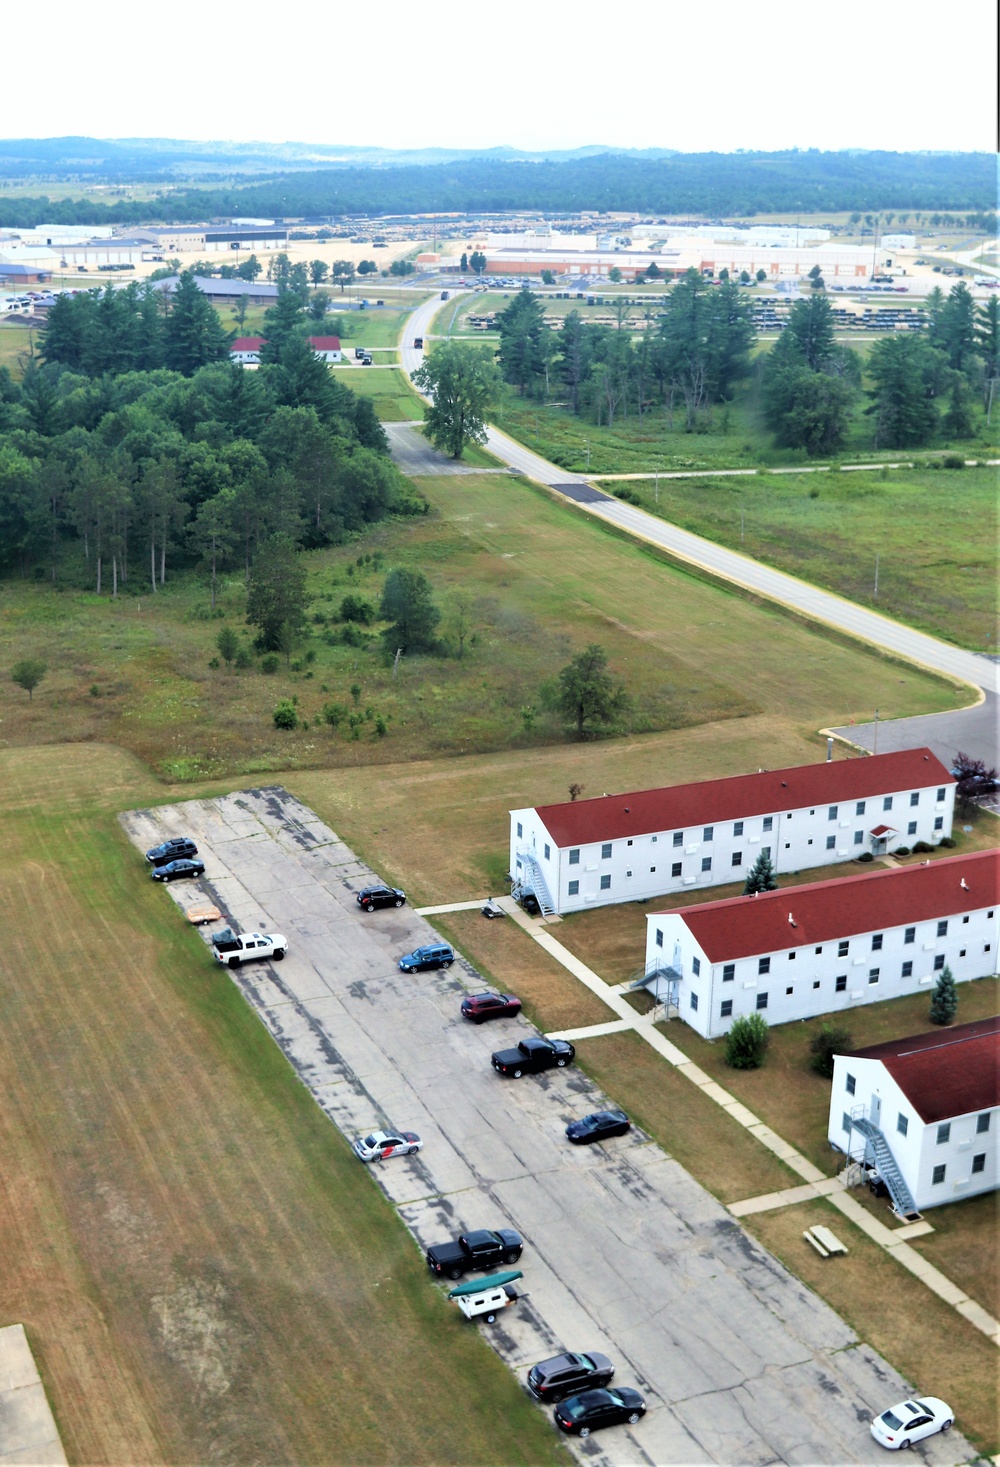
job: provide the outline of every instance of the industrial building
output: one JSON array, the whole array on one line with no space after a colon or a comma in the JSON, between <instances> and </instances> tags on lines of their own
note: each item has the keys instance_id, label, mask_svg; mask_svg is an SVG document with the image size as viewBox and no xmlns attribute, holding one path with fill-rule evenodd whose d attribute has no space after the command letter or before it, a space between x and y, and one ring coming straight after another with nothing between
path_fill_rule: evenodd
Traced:
<instances>
[{"instance_id":1,"label":"industrial building","mask_svg":"<svg viewBox=\"0 0 1000 1467\"><path fill-rule=\"evenodd\" d=\"M927 747L537 807L510 811L510 867L515 891L532 891L545 912L566 913L591 906L633 901L740 880L764 850L778 873L847 861L866 851L876 855L920 840L935 842L951 834L956 780Z\"/></svg>"},{"instance_id":2,"label":"industrial building","mask_svg":"<svg viewBox=\"0 0 1000 1467\"><path fill-rule=\"evenodd\" d=\"M725 1034L737 1017L758 1012L771 1024L804 1019L914 993L932 985L947 964L958 983L997 974L1000 933L1000 851L987 851L723 900L647 915L645 973L635 983L676 1006L681 1017L707 1039Z\"/></svg>"},{"instance_id":3,"label":"industrial building","mask_svg":"<svg viewBox=\"0 0 1000 1467\"><path fill-rule=\"evenodd\" d=\"M273 305L278 298L278 286L257 282L249 282L238 279L219 279L195 276L195 282L199 289L216 304L233 304L245 298L250 305ZM157 289L172 293L177 287L179 276L173 276L155 283Z\"/></svg>"},{"instance_id":4,"label":"industrial building","mask_svg":"<svg viewBox=\"0 0 1000 1467\"><path fill-rule=\"evenodd\" d=\"M487 273L501 275L533 275L549 269L558 276L606 278L613 268L620 271L623 280L633 281L655 264L662 275L676 276L692 268L716 278L723 268L736 277L745 269L752 277L762 268L770 281L802 279L817 265L828 283L863 282L893 262L883 249L842 246L793 247L705 242L665 245L656 251L618 250L572 250L565 245L549 250L507 248L487 250Z\"/></svg>"}]
</instances>

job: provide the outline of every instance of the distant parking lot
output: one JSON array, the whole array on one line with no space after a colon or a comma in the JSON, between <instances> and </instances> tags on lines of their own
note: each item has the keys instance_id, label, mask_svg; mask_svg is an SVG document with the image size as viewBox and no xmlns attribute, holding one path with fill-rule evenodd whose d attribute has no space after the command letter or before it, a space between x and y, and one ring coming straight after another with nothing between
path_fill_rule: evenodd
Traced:
<instances>
[{"instance_id":1,"label":"distant parking lot","mask_svg":"<svg viewBox=\"0 0 1000 1467\"><path fill-rule=\"evenodd\" d=\"M354 895L374 874L309 810L278 786L125 814L122 823L140 851L173 834L193 834L207 867L202 883L178 883L162 895L187 906L208 895L240 930L278 930L290 938L284 963L255 965L233 973L237 983L322 1107L348 1139L378 1127L409 1127L425 1138L421 1153L374 1168L368 1183L382 1186L422 1247L472 1227L514 1226L525 1238L523 1286L531 1296L491 1327L470 1325L442 1310L441 1328L480 1328L520 1377L532 1362L565 1348L603 1350L617 1363L616 1383L640 1388L650 1412L635 1428L615 1428L578 1446L590 1463L875 1463L883 1457L867 1431L870 1416L906 1394L907 1385L825 1305L759 1247L683 1169L637 1130L602 1147L571 1148L562 1134L567 1121L600 1107L603 1097L576 1067L514 1082L501 1080L489 1066L489 1054L531 1031L519 1018L476 1027L459 1018L460 995L482 983L469 964L406 976L395 966L398 955L438 936L409 906L362 914ZM922 1445L924 1460L943 1464L969 1460L974 1454L957 1432Z\"/></svg>"}]
</instances>

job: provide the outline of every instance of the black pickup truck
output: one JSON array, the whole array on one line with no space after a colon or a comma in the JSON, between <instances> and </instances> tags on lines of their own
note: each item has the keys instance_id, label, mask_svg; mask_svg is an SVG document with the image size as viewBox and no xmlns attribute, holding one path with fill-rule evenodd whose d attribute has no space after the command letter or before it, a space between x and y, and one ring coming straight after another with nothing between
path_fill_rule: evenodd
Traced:
<instances>
[{"instance_id":1,"label":"black pickup truck","mask_svg":"<svg viewBox=\"0 0 1000 1467\"><path fill-rule=\"evenodd\" d=\"M489 1270L502 1263L513 1265L520 1258L523 1247L522 1237L515 1231L500 1229L474 1231L461 1235L454 1241L429 1247L426 1253L426 1260L433 1273L457 1280L470 1270Z\"/></svg>"},{"instance_id":2,"label":"black pickup truck","mask_svg":"<svg viewBox=\"0 0 1000 1467\"><path fill-rule=\"evenodd\" d=\"M517 1048L494 1052L491 1057L492 1066L500 1074L520 1078L523 1073L532 1073L555 1067L565 1067L575 1057L575 1047L565 1040L551 1040L539 1037L532 1037L519 1042Z\"/></svg>"}]
</instances>

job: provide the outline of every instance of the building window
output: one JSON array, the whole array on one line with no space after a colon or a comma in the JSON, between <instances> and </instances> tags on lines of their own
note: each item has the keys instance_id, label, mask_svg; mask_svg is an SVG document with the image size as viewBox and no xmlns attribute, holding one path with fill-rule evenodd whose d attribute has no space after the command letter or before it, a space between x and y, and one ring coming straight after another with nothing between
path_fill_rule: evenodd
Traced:
<instances>
[{"instance_id":1,"label":"building window","mask_svg":"<svg viewBox=\"0 0 1000 1467\"><path fill-rule=\"evenodd\" d=\"M603 843L601 850L601 859L610 859L612 854L612 843Z\"/></svg>"},{"instance_id":2,"label":"building window","mask_svg":"<svg viewBox=\"0 0 1000 1467\"><path fill-rule=\"evenodd\" d=\"M551 856L550 846L547 842L544 845L544 859L549 860Z\"/></svg>"},{"instance_id":3,"label":"building window","mask_svg":"<svg viewBox=\"0 0 1000 1467\"><path fill-rule=\"evenodd\" d=\"M937 831L942 830L944 821L942 816L936 816L934 822L934 830Z\"/></svg>"},{"instance_id":4,"label":"building window","mask_svg":"<svg viewBox=\"0 0 1000 1467\"><path fill-rule=\"evenodd\" d=\"M939 802L945 800L945 788L939 787L936 793L936 800Z\"/></svg>"},{"instance_id":5,"label":"building window","mask_svg":"<svg viewBox=\"0 0 1000 1467\"><path fill-rule=\"evenodd\" d=\"M933 967L933 971L938 972L944 969L945 963L945 957L942 953L935 957Z\"/></svg>"},{"instance_id":6,"label":"building window","mask_svg":"<svg viewBox=\"0 0 1000 1467\"><path fill-rule=\"evenodd\" d=\"M869 970L868 981L869 985L875 984L879 982L880 969L876 967Z\"/></svg>"},{"instance_id":7,"label":"building window","mask_svg":"<svg viewBox=\"0 0 1000 1467\"><path fill-rule=\"evenodd\" d=\"M734 821L733 833L734 837L742 836L744 832L744 821Z\"/></svg>"},{"instance_id":8,"label":"building window","mask_svg":"<svg viewBox=\"0 0 1000 1467\"><path fill-rule=\"evenodd\" d=\"M897 1117L897 1132L905 1137L908 1131L908 1117L900 1112Z\"/></svg>"},{"instance_id":9,"label":"building window","mask_svg":"<svg viewBox=\"0 0 1000 1467\"><path fill-rule=\"evenodd\" d=\"M579 880L571 880L568 884L568 896L575 896L579 894Z\"/></svg>"},{"instance_id":10,"label":"building window","mask_svg":"<svg viewBox=\"0 0 1000 1467\"><path fill-rule=\"evenodd\" d=\"M610 874L605 874L600 877L600 890L609 890L611 887L611 878Z\"/></svg>"},{"instance_id":11,"label":"building window","mask_svg":"<svg viewBox=\"0 0 1000 1467\"><path fill-rule=\"evenodd\" d=\"M655 874L656 870L656 866L652 866L649 868L650 874Z\"/></svg>"},{"instance_id":12,"label":"building window","mask_svg":"<svg viewBox=\"0 0 1000 1467\"><path fill-rule=\"evenodd\" d=\"M902 963L901 973L901 977L908 978L912 976L913 968L913 962L909 960Z\"/></svg>"},{"instance_id":13,"label":"building window","mask_svg":"<svg viewBox=\"0 0 1000 1467\"><path fill-rule=\"evenodd\" d=\"M990 1129L991 1117L989 1112L978 1114L977 1120L976 1133L981 1134L988 1133Z\"/></svg>"},{"instance_id":14,"label":"building window","mask_svg":"<svg viewBox=\"0 0 1000 1467\"><path fill-rule=\"evenodd\" d=\"M950 1139L951 1125L950 1121L937 1125L936 1144L940 1145L948 1143Z\"/></svg>"},{"instance_id":15,"label":"building window","mask_svg":"<svg viewBox=\"0 0 1000 1467\"><path fill-rule=\"evenodd\" d=\"M856 803L856 815L860 816L865 814L866 805L866 801L862 800Z\"/></svg>"},{"instance_id":16,"label":"building window","mask_svg":"<svg viewBox=\"0 0 1000 1467\"><path fill-rule=\"evenodd\" d=\"M714 826L706 826L703 831L703 840L706 842L711 842L714 838Z\"/></svg>"},{"instance_id":17,"label":"building window","mask_svg":"<svg viewBox=\"0 0 1000 1467\"><path fill-rule=\"evenodd\" d=\"M885 796L883 800L883 811L891 811L893 807L893 796Z\"/></svg>"},{"instance_id":18,"label":"building window","mask_svg":"<svg viewBox=\"0 0 1000 1467\"><path fill-rule=\"evenodd\" d=\"M856 1093L856 1079L852 1074L847 1074L845 1080L845 1086L847 1093L852 1095Z\"/></svg>"},{"instance_id":19,"label":"building window","mask_svg":"<svg viewBox=\"0 0 1000 1467\"><path fill-rule=\"evenodd\" d=\"M883 945L883 940L884 934L879 933L872 936L872 951L882 950Z\"/></svg>"},{"instance_id":20,"label":"building window","mask_svg":"<svg viewBox=\"0 0 1000 1467\"><path fill-rule=\"evenodd\" d=\"M817 946L814 950L815 955L820 955L823 950L822 946Z\"/></svg>"},{"instance_id":21,"label":"building window","mask_svg":"<svg viewBox=\"0 0 1000 1467\"><path fill-rule=\"evenodd\" d=\"M932 1185L937 1185L944 1182L946 1173L946 1164L935 1165L932 1174Z\"/></svg>"},{"instance_id":22,"label":"building window","mask_svg":"<svg viewBox=\"0 0 1000 1467\"><path fill-rule=\"evenodd\" d=\"M712 868L712 857L703 857L701 863L701 868L702 872L710 872Z\"/></svg>"},{"instance_id":23,"label":"building window","mask_svg":"<svg viewBox=\"0 0 1000 1467\"><path fill-rule=\"evenodd\" d=\"M698 1007L698 994L693 992L690 995L690 1006L692 1010L697 1011Z\"/></svg>"},{"instance_id":24,"label":"building window","mask_svg":"<svg viewBox=\"0 0 1000 1467\"><path fill-rule=\"evenodd\" d=\"M967 949L960 949L959 956L960 958L964 958L967 953Z\"/></svg>"},{"instance_id":25,"label":"building window","mask_svg":"<svg viewBox=\"0 0 1000 1467\"><path fill-rule=\"evenodd\" d=\"M814 980L812 986L814 990L819 989L821 985L820 984L820 980Z\"/></svg>"},{"instance_id":26,"label":"building window","mask_svg":"<svg viewBox=\"0 0 1000 1467\"><path fill-rule=\"evenodd\" d=\"M723 966L723 973L722 977L724 982L734 981L735 975L735 963L728 963ZM988 1114L986 1117L987 1123L989 1119Z\"/></svg>"},{"instance_id":27,"label":"building window","mask_svg":"<svg viewBox=\"0 0 1000 1467\"><path fill-rule=\"evenodd\" d=\"M839 807L837 805L833 805L828 808L828 820L836 820L838 816L838 811Z\"/></svg>"},{"instance_id":28,"label":"building window","mask_svg":"<svg viewBox=\"0 0 1000 1467\"><path fill-rule=\"evenodd\" d=\"M904 944L913 944L915 941L915 927L906 927L904 934Z\"/></svg>"},{"instance_id":29,"label":"building window","mask_svg":"<svg viewBox=\"0 0 1000 1467\"><path fill-rule=\"evenodd\" d=\"M740 867L742 864L742 852L735 852L732 854L731 865L734 867Z\"/></svg>"},{"instance_id":30,"label":"building window","mask_svg":"<svg viewBox=\"0 0 1000 1467\"><path fill-rule=\"evenodd\" d=\"M826 838L826 850L833 850L836 845L836 838L833 834Z\"/></svg>"},{"instance_id":31,"label":"building window","mask_svg":"<svg viewBox=\"0 0 1000 1467\"><path fill-rule=\"evenodd\" d=\"M796 960L797 955L795 951L791 951L787 954L787 958L790 962Z\"/></svg>"},{"instance_id":32,"label":"building window","mask_svg":"<svg viewBox=\"0 0 1000 1467\"><path fill-rule=\"evenodd\" d=\"M786 996L791 996L795 990L791 986L786 988Z\"/></svg>"},{"instance_id":33,"label":"building window","mask_svg":"<svg viewBox=\"0 0 1000 1467\"><path fill-rule=\"evenodd\" d=\"M658 839L658 835L653 835L651 838L651 843L657 843Z\"/></svg>"},{"instance_id":34,"label":"building window","mask_svg":"<svg viewBox=\"0 0 1000 1467\"><path fill-rule=\"evenodd\" d=\"M663 931L659 929L656 929L655 934L655 945L661 949L663 946Z\"/></svg>"},{"instance_id":35,"label":"building window","mask_svg":"<svg viewBox=\"0 0 1000 1467\"><path fill-rule=\"evenodd\" d=\"M973 1156L971 1170L972 1174L981 1173L985 1171L986 1153L981 1153Z\"/></svg>"},{"instance_id":36,"label":"building window","mask_svg":"<svg viewBox=\"0 0 1000 1467\"><path fill-rule=\"evenodd\" d=\"M765 856L770 860L771 856L771 846L763 846L761 849L761 854Z\"/></svg>"},{"instance_id":37,"label":"building window","mask_svg":"<svg viewBox=\"0 0 1000 1467\"><path fill-rule=\"evenodd\" d=\"M517 837L520 838L523 836L523 827L521 822L517 822L516 829Z\"/></svg>"},{"instance_id":38,"label":"building window","mask_svg":"<svg viewBox=\"0 0 1000 1467\"><path fill-rule=\"evenodd\" d=\"M570 848L568 855L568 864L580 864L580 848Z\"/></svg>"},{"instance_id":39,"label":"building window","mask_svg":"<svg viewBox=\"0 0 1000 1467\"><path fill-rule=\"evenodd\" d=\"M835 979L835 992L842 992L846 990L847 976L846 974L844 975L838 975Z\"/></svg>"},{"instance_id":40,"label":"building window","mask_svg":"<svg viewBox=\"0 0 1000 1467\"><path fill-rule=\"evenodd\" d=\"M963 925L967 925L970 919L968 915L964 915L962 919Z\"/></svg>"},{"instance_id":41,"label":"building window","mask_svg":"<svg viewBox=\"0 0 1000 1467\"><path fill-rule=\"evenodd\" d=\"M683 845L683 832L674 832L672 838L672 843L674 847L679 847Z\"/></svg>"},{"instance_id":42,"label":"building window","mask_svg":"<svg viewBox=\"0 0 1000 1467\"><path fill-rule=\"evenodd\" d=\"M633 842L632 838L627 840L627 844L628 848L633 846Z\"/></svg>"},{"instance_id":43,"label":"building window","mask_svg":"<svg viewBox=\"0 0 1000 1467\"><path fill-rule=\"evenodd\" d=\"M765 974L769 973L771 960L769 955L766 957L760 957L758 964L758 974Z\"/></svg>"},{"instance_id":44,"label":"building window","mask_svg":"<svg viewBox=\"0 0 1000 1467\"><path fill-rule=\"evenodd\" d=\"M919 801L920 797L919 792L914 792L910 794L909 801L911 807L915 807L919 805Z\"/></svg>"},{"instance_id":45,"label":"building window","mask_svg":"<svg viewBox=\"0 0 1000 1467\"><path fill-rule=\"evenodd\" d=\"M733 1000L730 999L722 1001L720 1009L720 1017L728 1017L732 1015L733 1005Z\"/></svg>"},{"instance_id":46,"label":"building window","mask_svg":"<svg viewBox=\"0 0 1000 1467\"><path fill-rule=\"evenodd\" d=\"M984 944L984 952L991 952L991 944L987 943L988 944Z\"/></svg>"},{"instance_id":47,"label":"building window","mask_svg":"<svg viewBox=\"0 0 1000 1467\"><path fill-rule=\"evenodd\" d=\"M911 836L917 833L918 826L916 821L909 821L907 828L907 834Z\"/></svg>"},{"instance_id":48,"label":"building window","mask_svg":"<svg viewBox=\"0 0 1000 1467\"><path fill-rule=\"evenodd\" d=\"M840 940L838 944L838 956L841 957L847 956L849 951L849 940Z\"/></svg>"},{"instance_id":49,"label":"building window","mask_svg":"<svg viewBox=\"0 0 1000 1467\"><path fill-rule=\"evenodd\" d=\"M674 862L671 867L671 876L675 878L682 875L682 862Z\"/></svg>"},{"instance_id":50,"label":"building window","mask_svg":"<svg viewBox=\"0 0 1000 1467\"><path fill-rule=\"evenodd\" d=\"M697 956L692 957L692 971L695 976L700 976L701 966L700 958Z\"/></svg>"},{"instance_id":51,"label":"building window","mask_svg":"<svg viewBox=\"0 0 1000 1467\"><path fill-rule=\"evenodd\" d=\"M625 872L626 878L631 878L633 873L630 869Z\"/></svg>"},{"instance_id":52,"label":"building window","mask_svg":"<svg viewBox=\"0 0 1000 1467\"><path fill-rule=\"evenodd\" d=\"M758 993L756 997L756 1010L762 1010L767 1009L768 1005L768 992Z\"/></svg>"},{"instance_id":53,"label":"building window","mask_svg":"<svg viewBox=\"0 0 1000 1467\"><path fill-rule=\"evenodd\" d=\"M850 1132L852 1128L852 1121L851 1116L845 1112L842 1115L842 1129L847 1132Z\"/></svg>"},{"instance_id":54,"label":"building window","mask_svg":"<svg viewBox=\"0 0 1000 1467\"><path fill-rule=\"evenodd\" d=\"M768 816L763 819L762 829L765 833L773 830L773 816Z\"/></svg>"}]
</instances>

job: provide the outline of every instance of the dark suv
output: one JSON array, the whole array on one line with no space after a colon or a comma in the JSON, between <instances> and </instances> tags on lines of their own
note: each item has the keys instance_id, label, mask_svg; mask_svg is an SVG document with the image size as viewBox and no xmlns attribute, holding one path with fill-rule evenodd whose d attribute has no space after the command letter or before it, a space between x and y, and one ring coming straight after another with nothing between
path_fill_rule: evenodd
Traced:
<instances>
[{"instance_id":1,"label":"dark suv","mask_svg":"<svg viewBox=\"0 0 1000 1467\"><path fill-rule=\"evenodd\" d=\"M477 1024L495 1018L520 1014L522 1001L512 995L485 991L480 993L468 995L461 1001L461 1014L466 1018Z\"/></svg>"},{"instance_id":2,"label":"dark suv","mask_svg":"<svg viewBox=\"0 0 1000 1467\"><path fill-rule=\"evenodd\" d=\"M588 1354L566 1353L538 1362L528 1373L527 1382L530 1392L537 1399L556 1403L573 1394L606 1386L614 1378L615 1368L610 1360L602 1354L592 1352Z\"/></svg>"},{"instance_id":3,"label":"dark suv","mask_svg":"<svg viewBox=\"0 0 1000 1467\"><path fill-rule=\"evenodd\" d=\"M399 969L405 972L417 971L450 966L454 959L454 950L446 944L437 943L423 946L397 960Z\"/></svg>"},{"instance_id":4,"label":"dark suv","mask_svg":"<svg viewBox=\"0 0 1000 1467\"><path fill-rule=\"evenodd\" d=\"M146 860L156 866L179 859L187 859L197 856L199 850L191 837L177 837L168 840L146 852Z\"/></svg>"},{"instance_id":5,"label":"dark suv","mask_svg":"<svg viewBox=\"0 0 1000 1467\"><path fill-rule=\"evenodd\" d=\"M406 894L401 890L381 885L366 887L357 893L357 904L370 913L377 907L384 907L389 906L400 907L406 902Z\"/></svg>"}]
</instances>

